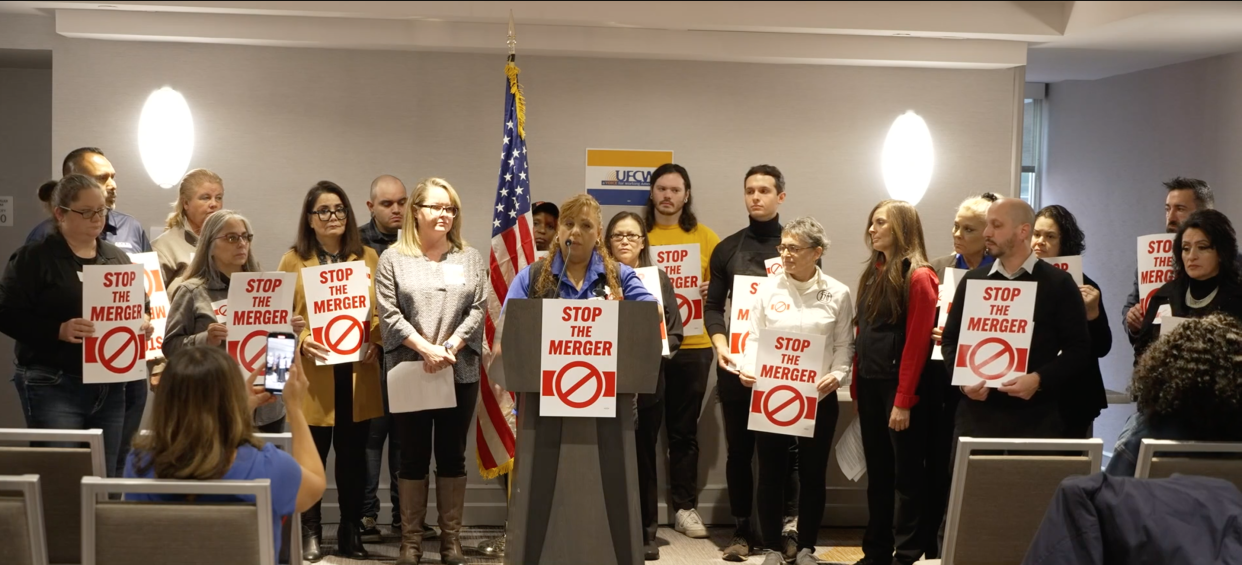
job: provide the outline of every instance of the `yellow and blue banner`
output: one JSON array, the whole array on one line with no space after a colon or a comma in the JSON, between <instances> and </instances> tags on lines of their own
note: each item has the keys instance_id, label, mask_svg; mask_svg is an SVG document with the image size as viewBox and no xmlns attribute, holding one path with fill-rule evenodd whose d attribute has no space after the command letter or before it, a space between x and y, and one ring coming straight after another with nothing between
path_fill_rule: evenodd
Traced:
<instances>
[{"instance_id":1,"label":"yellow and blue banner","mask_svg":"<svg viewBox=\"0 0 1242 565\"><path fill-rule=\"evenodd\" d=\"M641 150L598 149L588 149L586 151L586 191L602 205L631 206L641 206L645 204L649 195L651 173L661 165L673 162L673 151Z\"/></svg>"}]
</instances>

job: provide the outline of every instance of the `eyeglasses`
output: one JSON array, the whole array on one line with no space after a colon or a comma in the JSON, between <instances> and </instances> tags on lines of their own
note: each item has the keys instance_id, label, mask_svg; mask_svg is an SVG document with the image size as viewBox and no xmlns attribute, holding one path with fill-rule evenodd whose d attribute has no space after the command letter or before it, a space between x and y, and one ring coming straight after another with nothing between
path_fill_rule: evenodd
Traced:
<instances>
[{"instance_id":1,"label":"eyeglasses","mask_svg":"<svg viewBox=\"0 0 1242 565\"><path fill-rule=\"evenodd\" d=\"M311 212L308 214L317 215L320 220L325 222L329 221L334 217L344 220L347 217L348 209L344 207L339 207L333 210L325 209L320 209Z\"/></svg>"},{"instance_id":2,"label":"eyeglasses","mask_svg":"<svg viewBox=\"0 0 1242 565\"><path fill-rule=\"evenodd\" d=\"M228 234L215 238L217 240L223 240L234 246L240 246L243 242L248 245L253 242L254 235L250 233L244 234Z\"/></svg>"},{"instance_id":3,"label":"eyeglasses","mask_svg":"<svg viewBox=\"0 0 1242 565\"><path fill-rule=\"evenodd\" d=\"M59 206L60 209L76 213L82 216L85 221L92 221L97 218L106 217L108 210L107 206L92 210L76 210L63 206Z\"/></svg>"},{"instance_id":4,"label":"eyeglasses","mask_svg":"<svg viewBox=\"0 0 1242 565\"><path fill-rule=\"evenodd\" d=\"M445 215L449 217L456 217L459 211L457 207L453 206L437 205L432 205L414 204L419 208L432 210L435 213Z\"/></svg>"},{"instance_id":5,"label":"eyeglasses","mask_svg":"<svg viewBox=\"0 0 1242 565\"><path fill-rule=\"evenodd\" d=\"M610 236L610 239L615 242L619 242L624 241L632 243L637 242L642 240L642 235L638 234L621 233L617 233Z\"/></svg>"},{"instance_id":6,"label":"eyeglasses","mask_svg":"<svg viewBox=\"0 0 1242 565\"><path fill-rule=\"evenodd\" d=\"M811 246L799 247L787 245L778 245L776 248L779 254L783 254L787 253L792 254L811 248Z\"/></svg>"}]
</instances>

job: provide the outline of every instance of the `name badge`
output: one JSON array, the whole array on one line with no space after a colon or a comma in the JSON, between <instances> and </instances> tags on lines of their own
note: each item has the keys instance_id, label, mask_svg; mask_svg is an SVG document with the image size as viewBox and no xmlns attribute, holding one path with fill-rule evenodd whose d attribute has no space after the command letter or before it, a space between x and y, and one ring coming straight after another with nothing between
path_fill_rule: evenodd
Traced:
<instances>
[{"instance_id":1,"label":"name badge","mask_svg":"<svg viewBox=\"0 0 1242 565\"><path fill-rule=\"evenodd\" d=\"M116 241L118 242L113 242L117 247L127 249L135 249L135 246L128 242Z\"/></svg>"},{"instance_id":2,"label":"name badge","mask_svg":"<svg viewBox=\"0 0 1242 565\"><path fill-rule=\"evenodd\" d=\"M445 264L442 268L443 270L444 282L446 286L460 286L465 285L466 281L465 282L464 266L453 264Z\"/></svg>"}]
</instances>

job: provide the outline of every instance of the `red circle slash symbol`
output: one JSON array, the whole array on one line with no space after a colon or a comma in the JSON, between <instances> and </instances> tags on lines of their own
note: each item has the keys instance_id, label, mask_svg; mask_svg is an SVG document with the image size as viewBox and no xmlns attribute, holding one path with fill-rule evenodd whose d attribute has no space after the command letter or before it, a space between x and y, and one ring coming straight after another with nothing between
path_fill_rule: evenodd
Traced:
<instances>
[{"instance_id":1,"label":"red circle slash symbol","mask_svg":"<svg viewBox=\"0 0 1242 565\"><path fill-rule=\"evenodd\" d=\"M985 380L995 380L1008 375L1015 365L1017 360L1017 353L1013 346L1003 339L996 337L991 337L978 342L971 350L968 357L969 368L978 377ZM984 368L991 365L1002 357L1007 358L1003 367L999 372L984 372ZM981 352L984 346L998 343L1001 347L988 357L980 360Z\"/></svg>"},{"instance_id":2,"label":"red circle slash symbol","mask_svg":"<svg viewBox=\"0 0 1242 565\"><path fill-rule=\"evenodd\" d=\"M772 303L771 308L774 312L781 313L786 311L790 308L789 304L781 301L777 301Z\"/></svg>"},{"instance_id":3,"label":"red circle slash symbol","mask_svg":"<svg viewBox=\"0 0 1242 565\"><path fill-rule=\"evenodd\" d=\"M554 391L558 399L570 408L581 409L593 405L602 395L605 389L605 384L602 373L595 367L586 361L574 361L564 365L554 378ZM580 402L571 400L570 396L589 381L594 381L597 387L593 395L585 401ZM566 390L564 388L566 373L573 368L587 368L587 374Z\"/></svg>"},{"instance_id":4,"label":"red circle slash symbol","mask_svg":"<svg viewBox=\"0 0 1242 565\"><path fill-rule=\"evenodd\" d=\"M788 385L779 385L769 390L764 398L763 409L763 414L772 424L783 427L787 427L801 420L806 408L805 403L807 399L795 388ZM796 402L799 407L789 420L778 419L777 415ZM792 393L792 397L774 407L773 399L778 397L778 393L787 392ZM783 393L779 397L784 398Z\"/></svg>"},{"instance_id":5,"label":"red circle slash symbol","mask_svg":"<svg viewBox=\"0 0 1242 565\"><path fill-rule=\"evenodd\" d=\"M247 356L248 346L252 340L265 338L268 332L262 330L258 330L249 334L240 341L237 352L237 359L246 371L252 372L262 365L262 359L266 352L266 343L264 340L262 347L252 356Z\"/></svg>"},{"instance_id":6,"label":"red circle slash symbol","mask_svg":"<svg viewBox=\"0 0 1242 565\"><path fill-rule=\"evenodd\" d=\"M683 322L688 322L693 312L691 300L688 296L681 294L676 294L679 312L680 311Z\"/></svg>"},{"instance_id":7,"label":"red circle slash symbol","mask_svg":"<svg viewBox=\"0 0 1242 565\"><path fill-rule=\"evenodd\" d=\"M340 315L328 322L324 329L325 345L333 352L340 355L349 355L358 351L361 347L363 339L363 330L362 323L351 315ZM338 323L343 321L347 323L343 332L335 339L332 338L332 330ZM356 327L358 335L357 341L348 347L343 347L342 343L346 342L346 339L352 335Z\"/></svg>"},{"instance_id":8,"label":"red circle slash symbol","mask_svg":"<svg viewBox=\"0 0 1242 565\"><path fill-rule=\"evenodd\" d=\"M121 374L128 373L142 356L142 342L134 331L124 325L112 329L105 333L99 341L97 357L106 370L115 374ZM121 346L111 355L106 354L107 345L114 335L121 335ZM119 365L117 361L132 345L133 355L124 366Z\"/></svg>"}]
</instances>

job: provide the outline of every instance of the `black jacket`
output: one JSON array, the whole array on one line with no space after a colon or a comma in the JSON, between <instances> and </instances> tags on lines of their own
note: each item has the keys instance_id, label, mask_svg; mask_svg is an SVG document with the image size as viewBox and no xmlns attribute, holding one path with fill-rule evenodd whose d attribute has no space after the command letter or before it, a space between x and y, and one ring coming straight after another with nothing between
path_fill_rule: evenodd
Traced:
<instances>
[{"instance_id":1,"label":"black jacket","mask_svg":"<svg viewBox=\"0 0 1242 565\"><path fill-rule=\"evenodd\" d=\"M1178 475L1165 479L1142 479L1118 477L1098 473L1088 477L1070 477L1061 483L1026 554L1023 565L1190 565L1242 563L1242 495L1232 483L1216 478Z\"/></svg>"},{"instance_id":2,"label":"black jacket","mask_svg":"<svg viewBox=\"0 0 1242 565\"><path fill-rule=\"evenodd\" d=\"M1224 312L1242 321L1242 284L1235 280L1231 280L1221 277L1220 285L1215 298L1205 307L1196 309L1188 308L1185 300L1187 281L1183 279L1176 279L1165 284L1157 291L1148 304L1143 323L1134 340L1135 365L1149 346L1158 339L1160 334L1160 326L1154 323L1159 308L1165 304L1169 304L1173 316L1192 318L1202 317L1214 312Z\"/></svg>"},{"instance_id":3,"label":"black jacket","mask_svg":"<svg viewBox=\"0 0 1242 565\"><path fill-rule=\"evenodd\" d=\"M396 234L389 235L379 231L375 226L374 219L359 228L360 234L363 244L375 250L380 257L392 244L396 243L397 238Z\"/></svg>"},{"instance_id":4,"label":"black jacket","mask_svg":"<svg viewBox=\"0 0 1242 565\"><path fill-rule=\"evenodd\" d=\"M984 404L996 409L1003 409L1008 406L1018 407L1053 402L1063 395L1075 393L1079 385L1072 380L1081 378L1089 372L1092 358L1085 308L1080 291L1070 275L1042 261L1036 261L1032 273L1024 273L1014 281L1033 281L1038 283L1033 318L1034 325L1026 372L1040 374L1040 389L1028 401L996 391L990 392ZM954 307L950 313L943 332L942 349L946 370L952 375L956 358L964 308ZM1003 281L1007 279L999 273L989 276L992 266L985 266L969 271L957 288L953 304L964 304L968 281L987 279Z\"/></svg>"},{"instance_id":5,"label":"black jacket","mask_svg":"<svg viewBox=\"0 0 1242 565\"><path fill-rule=\"evenodd\" d=\"M1087 322L1090 339L1091 354L1087 362L1087 370L1067 385L1066 393L1060 396L1060 407L1063 420L1071 425L1083 426L1091 423L1107 405L1107 395L1098 361L1110 352L1112 345L1112 336L1101 290L1098 318ZM1084 284L1100 290L1099 285L1084 273L1083 278Z\"/></svg>"}]
</instances>

